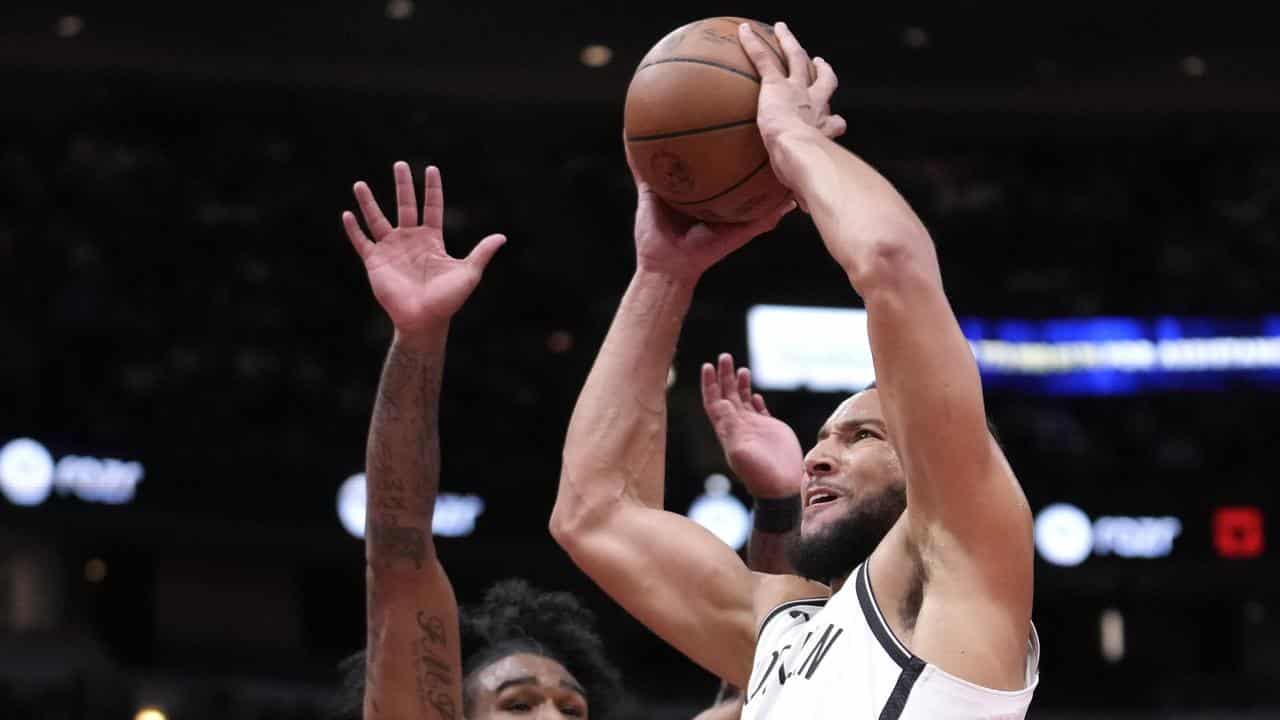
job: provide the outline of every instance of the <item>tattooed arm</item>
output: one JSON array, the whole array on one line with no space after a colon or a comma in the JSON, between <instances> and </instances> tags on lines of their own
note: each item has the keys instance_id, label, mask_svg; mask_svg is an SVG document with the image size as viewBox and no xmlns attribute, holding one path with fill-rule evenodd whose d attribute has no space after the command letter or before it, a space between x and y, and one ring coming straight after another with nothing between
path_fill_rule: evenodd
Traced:
<instances>
[{"instance_id":1,"label":"tattooed arm","mask_svg":"<svg viewBox=\"0 0 1280 720\"><path fill-rule=\"evenodd\" d=\"M442 231L443 199L439 171L427 168L423 216L420 226L412 177L406 163L395 164L399 228L391 227L363 182L356 185L355 194L373 241L366 235L350 212L342 217L349 238L364 262L374 294L395 325L396 335L386 359L373 412L366 454L367 488L366 552L367 568L367 650L364 719L426 718L456 720L462 716L461 651L458 642L457 606L451 584L436 555L431 533L432 515L438 489L440 461L438 410L447 333L450 321L477 284L483 268L504 240L499 236L486 237L465 260L450 258L444 250Z\"/></svg>"},{"instance_id":2,"label":"tattooed arm","mask_svg":"<svg viewBox=\"0 0 1280 720\"><path fill-rule=\"evenodd\" d=\"M431 536L431 517L438 486L440 454L436 422L446 335L442 331L414 346L398 336L388 353L372 417L367 450L367 652L365 718L435 717L452 720L461 716L461 664L456 603L450 582L436 555Z\"/></svg>"}]
</instances>

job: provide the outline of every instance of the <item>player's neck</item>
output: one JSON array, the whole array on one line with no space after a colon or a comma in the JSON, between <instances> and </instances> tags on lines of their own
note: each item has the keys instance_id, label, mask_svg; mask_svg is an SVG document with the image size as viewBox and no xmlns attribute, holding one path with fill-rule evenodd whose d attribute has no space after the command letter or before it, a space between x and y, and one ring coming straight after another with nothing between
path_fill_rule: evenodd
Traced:
<instances>
[{"instance_id":1,"label":"player's neck","mask_svg":"<svg viewBox=\"0 0 1280 720\"><path fill-rule=\"evenodd\" d=\"M828 583L832 590L833 594L840 591L843 586L852 574L851 572L843 576L830 580Z\"/></svg>"}]
</instances>

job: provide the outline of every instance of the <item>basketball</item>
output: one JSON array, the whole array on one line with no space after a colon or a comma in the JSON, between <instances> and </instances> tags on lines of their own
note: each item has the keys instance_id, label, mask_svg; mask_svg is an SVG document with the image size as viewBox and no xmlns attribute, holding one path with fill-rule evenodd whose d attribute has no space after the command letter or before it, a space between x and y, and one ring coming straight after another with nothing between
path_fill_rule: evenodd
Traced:
<instances>
[{"instance_id":1,"label":"basketball","mask_svg":"<svg viewBox=\"0 0 1280 720\"><path fill-rule=\"evenodd\" d=\"M717 17L686 24L664 37L643 57L628 88L624 112L624 137L637 173L662 198L676 210L707 222L744 222L760 218L785 200L788 192L775 178L755 120L761 79L738 39L738 26L746 21L776 54L784 69L788 64L770 25L737 17Z\"/></svg>"}]
</instances>

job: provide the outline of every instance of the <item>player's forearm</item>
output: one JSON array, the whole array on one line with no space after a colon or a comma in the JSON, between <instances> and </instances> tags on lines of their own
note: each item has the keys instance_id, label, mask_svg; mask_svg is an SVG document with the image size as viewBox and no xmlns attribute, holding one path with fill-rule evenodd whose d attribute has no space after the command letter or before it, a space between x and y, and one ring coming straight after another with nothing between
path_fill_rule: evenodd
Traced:
<instances>
[{"instance_id":1,"label":"player's forearm","mask_svg":"<svg viewBox=\"0 0 1280 720\"><path fill-rule=\"evenodd\" d=\"M368 585L364 720L411 718L455 720L461 717L462 676L456 599L446 574L436 559L431 559L423 573L411 578L402 574L399 579L408 581L390 587L370 569L367 579Z\"/></svg>"},{"instance_id":2,"label":"player's forearm","mask_svg":"<svg viewBox=\"0 0 1280 720\"><path fill-rule=\"evenodd\" d=\"M747 563L749 568L756 572L781 575L795 574L795 570L787 558L785 548L790 532L782 533L772 533L753 530L747 547Z\"/></svg>"},{"instance_id":3,"label":"player's forearm","mask_svg":"<svg viewBox=\"0 0 1280 720\"><path fill-rule=\"evenodd\" d=\"M756 498L753 526L747 548L747 565L754 572L782 575L796 574L794 568L787 557L786 550L787 541L798 525L800 514L800 503L798 495L785 498L767 499Z\"/></svg>"},{"instance_id":4,"label":"player's forearm","mask_svg":"<svg viewBox=\"0 0 1280 720\"><path fill-rule=\"evenodd\" d=\"M906 201L882 175L861 159L815 130L789 132L774 139L770 148L771 158L815 222L824 241L833 256L842 266L857 291L864 296L884 286L892 286L906 273L941 285L933 244L924 226Z\"/></svg>"},{"instance_id":5,"label":"player's forearm","mask_svg":"<svg viewBox=\"0 0 1280 720\"><path fill-rule=\"evenodd\" d=\"M424 336L408 339L397 336L387 355L372 416L366 455L367 489L366 554L371 574L383 570L421 570L434 559L434 547L431 538L431 519L438 490L440 455L437 423L447 327Z\"/></svg>"},{"instance_id":6,"label":"player's forearm","mask_svg":"<svg viewBox=\"0 0 1280 720\"><path fill-rule=\"evenodd\" d=\"M773 151L812 215L827 246L865 302L868 314L868 333L885 418L907 470L909 503L916 518L937 517L946 509L968 508L964 498L983 497L974 484L994 476L991 469L996 457L987 434L978 370L971 350L958 325L943 288L935 248L924 226L901 195L873 168L833 142L812 133L796 132L785 140L774 141ZM965 510L953 514L962 519L978 516Z\"/></svg>"},{"instance_id":7,"label":"player's forearm","mask_svg":"<svg viewBox=\"0 0 1280 720\"><path fill-rule=\"evenodd\" d=\"M666 433L666 381L678 337L693 294L693 282L639 270L632 279L576 405L566 436L564 466L553 525L560 525L595 503L629 496L653 508L662 508Z\"/></svg>"}]
</instances>

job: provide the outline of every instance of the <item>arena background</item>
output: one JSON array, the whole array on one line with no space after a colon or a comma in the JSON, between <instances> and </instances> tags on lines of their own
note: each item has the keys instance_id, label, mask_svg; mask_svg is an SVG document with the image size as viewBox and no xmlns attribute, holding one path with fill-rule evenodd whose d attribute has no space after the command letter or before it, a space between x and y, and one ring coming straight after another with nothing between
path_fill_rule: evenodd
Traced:
<instances>
[{"instance_id":1,"label":"arena background","mask_svg":"<svg viewBox=\"0 0 1280 720\"><path fill-rule=\"evenodd\" d=\"M1183 8L1157 3L984 4L602 3L227 2L205 3L5 2L0 21L0 445L26 437L58 462L58 486L35 506L0 496L0 718L128 718L153 705L173 720L319 717L337 684L336 663L363 642L363 546L338 523L337 491L361 466L369 411L389 331L337 221L358 178L388 199L392 160L439 164L448 186L448 245L460 252L492 230L511 237L452 329L443 403L444 492L484 501L470 536L437 540L461 600L476 600L490 581L512 575L580 593L599 614L612 651L653 718L687 718L713 698L717 684L618 610L568 563L546 532L568 413L633 265L630 229L634 198L620 152L621 101L636 61L666 31L695 18L727 13L788 21L811 51L830 59L843 80L833 107L850 121L844 142L896 181L932 230L956 313L973 318L1216 317L1227 337L1279 313L1280 63L1272 25L1215 3ZM1172 545L1096 554L1070 567L1037 559L1036 618L1046 653L1032 718L1259 718L1280 716L1280 613L1272 530L1279 389L1274 373L1221 370L1204 383L1184 374L1145 391L1063 392L1031 381L988 388L988 405L1035 511L1063 502L1128 528L1178 521ZM683 512L724 467L699 405L696 366L723 350L747 357L747 311L757 303L856 308L857 300L800 215L712 271L701 285L674 368L668 503ZM768 392L771 407L809 439L841 394L798 389ZM105 478L134 488L115 496L90 487Z\"/></svg>"}]
</instances>

